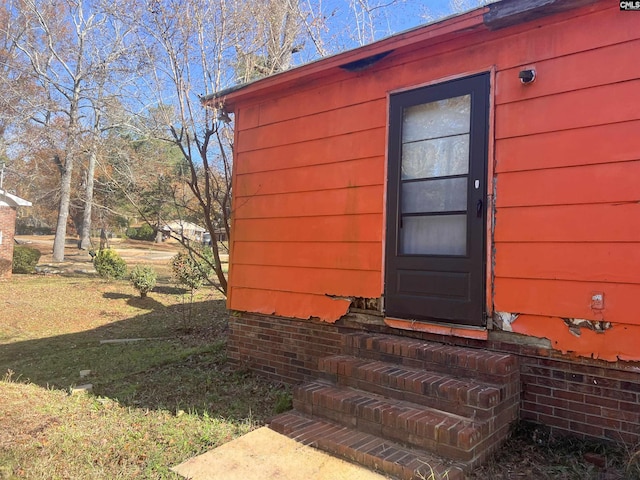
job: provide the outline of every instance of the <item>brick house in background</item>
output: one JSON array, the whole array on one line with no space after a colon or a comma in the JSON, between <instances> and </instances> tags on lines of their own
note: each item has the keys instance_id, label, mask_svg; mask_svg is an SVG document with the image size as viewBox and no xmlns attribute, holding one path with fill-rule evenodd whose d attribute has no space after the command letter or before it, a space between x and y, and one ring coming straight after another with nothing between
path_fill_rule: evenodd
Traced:
<instances>
[{"instance_id":1,"label":"brick house in background","mask_svg":"<svg viewBox=\"0 0 640 480\"><path fill-rule=\"evenodd\" d=\"M273 420L271 428L401 478L415 478L421 465L442 466L452 480L483 461L506 435L509 423L518 418L544 423L556 434L572 434L637 444L640 440L640 193L640 61L640 13L621 11L619 2L608 0L505 0L220 93L205 100L235 115L233 209L228 300L230 358L269 377L300 385L294 391L294 411Z\"/></svg>"},{"instance_id":2,"label":"brick house in background","mask_svg":"<svg viewBox=\"0 0 640 480\"><path fill-rule=\"evenodd\" d=\"M9 193L4 190L0 190L0 279L7 279L11 277L14 245L16 215L17 207L28 206L32 203Z\"/></svg>"}]
</instances>

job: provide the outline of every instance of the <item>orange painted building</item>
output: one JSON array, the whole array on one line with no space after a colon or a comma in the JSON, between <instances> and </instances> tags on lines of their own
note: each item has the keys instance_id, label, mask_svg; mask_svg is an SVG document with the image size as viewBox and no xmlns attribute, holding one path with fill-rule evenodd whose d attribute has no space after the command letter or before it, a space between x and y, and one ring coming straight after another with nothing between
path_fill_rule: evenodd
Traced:
<instances>
[{"instance_id":1,"label":"orange painted building","mask_svg":"<svg viewBox=\"0 0 640 480\"><path fill-rule=\"evenodd\" d=\"M335 332L351 329L380 332L516 354L520 357L522 389L521 417L545 423L558 430L632 442L640 439L638 406L640 389L640 320L636 300L640 299L640 13L621 11L619 2L587 0L543 1L506 0L227 91L208 100L235 114L234 198L228 304L232 311L230 356L276 378L294 382L314 376L314 363L324 350L335 351ZM612 400L594 408L597 397Z\"/></svg>"}]
</instances>

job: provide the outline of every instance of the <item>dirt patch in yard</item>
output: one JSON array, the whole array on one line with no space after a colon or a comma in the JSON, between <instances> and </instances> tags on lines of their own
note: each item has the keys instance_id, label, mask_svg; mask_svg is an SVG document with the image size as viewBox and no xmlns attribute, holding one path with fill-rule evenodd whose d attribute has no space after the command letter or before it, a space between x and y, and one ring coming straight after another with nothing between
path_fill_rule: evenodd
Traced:
<instances>
[{"instance_id":1,"label":"dirt patch in yard","mask_svg":"<svg viewBox=\"0 0 640 480\"><path fill-rule=\"evenodd\" d=\"M42 254L38 266L39 272L47 274L90 274L95 272L89 251L78 249L77 240L68 238L65 244L65 261L54 263L52 259L53 242L54 236L48 236L26 235L24 236L16 236L16 240L20 243L38 249ZM170 274L169 262L182 248L178 241L172 240L157 244L152 242L116 238L110 240L110 246L131 266L140 264L153 266L159 274L169 280Z\"/></svg>"}]
</instances>

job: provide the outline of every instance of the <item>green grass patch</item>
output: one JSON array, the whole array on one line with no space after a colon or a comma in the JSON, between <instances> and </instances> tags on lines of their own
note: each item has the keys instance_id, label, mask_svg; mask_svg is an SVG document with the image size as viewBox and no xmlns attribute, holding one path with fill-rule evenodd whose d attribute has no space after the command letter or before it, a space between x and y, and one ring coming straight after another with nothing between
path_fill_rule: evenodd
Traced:
<instances>
[{"instance_id":1,"label":"green grass patch","mask_svg":"<svg viewBox=\"0 0 640 480\"><path fill-rule=\"evenodd\" d=\"M196 296L188 322L184 321L182 290L163 282L145 298L140 298L126 281L107 282L95 277L28 276L16 275L11 282L0 283L0 306L7 321L0 323L0 379L0 431L0 479L10 478L61 479L180 478L169 470L172 466L251 430L279 411L290 394L288 389L234 368L226 360L227 314L224 301L214 291L203 288ZM94 388L89 395L69 395L71 387L90 382ZM144 338L131 343L99 343L103 340ZM80 370L92 370L88 377L80 378Z\"/></svg>"}]
</instances>

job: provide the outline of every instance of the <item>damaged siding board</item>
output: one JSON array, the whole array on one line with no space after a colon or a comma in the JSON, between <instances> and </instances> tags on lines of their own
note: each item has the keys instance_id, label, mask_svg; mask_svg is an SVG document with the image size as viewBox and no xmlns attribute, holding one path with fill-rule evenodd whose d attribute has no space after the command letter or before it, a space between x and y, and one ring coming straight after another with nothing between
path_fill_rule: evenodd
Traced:
<instances>
[{"instance_id":1,"label":"damaged siding board","mask_svg":"<svg viewBox=\"0 0 640 480\"><path fill-rule=\"evenodd\" d=\"M589 322L594 326L586 326L583 319L566 319L555 317L524 314L516 317L505 330L534 338L549 340L551 348L566 354L603 360L611 362L620 361L638 361L638 351L637 340L640 335L640 325L617 324L606 322ZM501 312L503 316L508 318L508 312Z\"/></svg>"},{"instance_id":2,"label":"damaged siding board","mask_svg":"<svg viewBox=\"0 0 640 480\"><path fill-rule=\"evenodd\" d=\"M640 291L640 196L636 179L640 177L640 112L636 107L640 99L640 63L627 61L630 49L640 48L640 29L625 28L625 20L618 14L615 25L599 30L621 36L618 41L577 52L567 56L533 63L539 81L526 90L504 80L516 70L499 72L498 79L506 84L496 95L496 179L497 183L495 245L495 310L501 312L520 312L520 316L496 323L504 330L551 340L553 349L614 361L620 358L640 360L640 352L623 335L640 328L640 320L633 314ZM594 292L604 293L603 308L591 308Z\"/></svg>"},{"instance_id":3,"label":"damaged siding board","mask_svg":"<svg viewBox=\"0 0 640 480\"><path fill-rule=\"evenodd\" d=\"M233 310L250 311L256 313L303 319L316 318L330 323L334 322L347 313L351 302L347 299L337 299L324 295L317 295L306 293L287 292L274 290L252 289L235 286L233 299L227 307Z\"/></svg>"}]
</instances>

